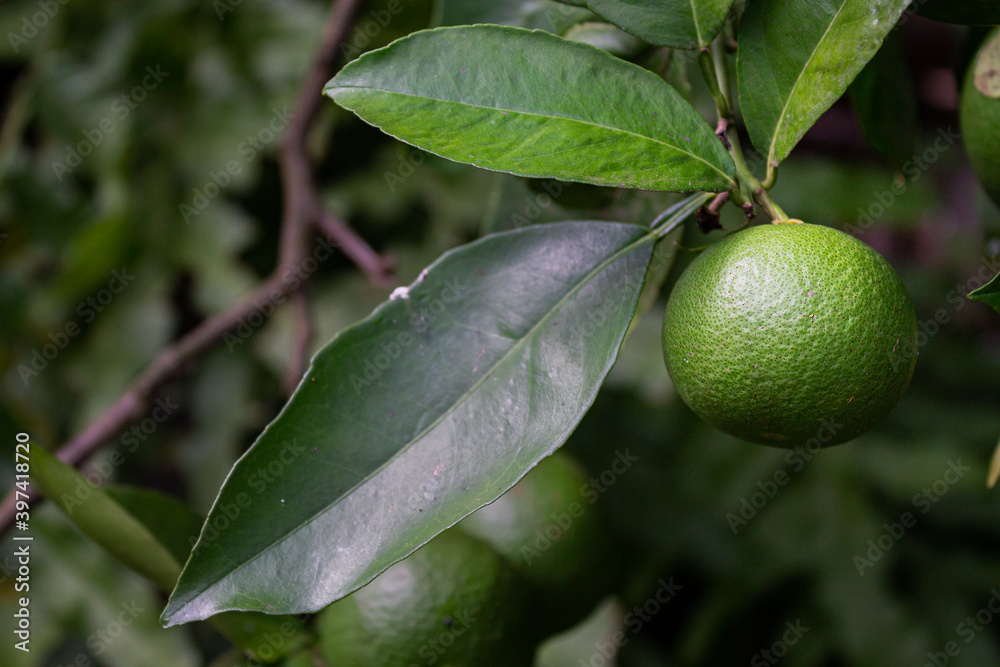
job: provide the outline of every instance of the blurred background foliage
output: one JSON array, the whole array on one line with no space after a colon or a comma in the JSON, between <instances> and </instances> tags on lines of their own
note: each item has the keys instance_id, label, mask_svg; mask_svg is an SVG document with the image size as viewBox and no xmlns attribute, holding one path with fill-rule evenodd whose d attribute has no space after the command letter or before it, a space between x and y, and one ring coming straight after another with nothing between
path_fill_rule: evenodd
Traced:
<instances>
[{"instance_id":1,"label":"blurred background foliage","mask_svg":"<svg viewBox=\"0 0 1000 667\"><path fill-rule=\"evenodd\" d=\"M789 622L809 628L779 659L783 665L925 665L950 640L961 647L949 665L1000 665L1000 618L990 616L967 642L960 624L984 608L1000 585L1000 495L985 488L985 472L1000 427L1000 316L963 296L997 271L989 259L1000 252L1000 214L980 191L958 141L957 77L981 33L909 16L849 95L826 114L782 167L774 196L792 216L854 232L889 258L909 286L926 336L911 391L881 426L853 443L821 453L796 469L784 452L741 443L704 425L677 400L661 361L659 323L670 282L693 253L682 249L659 297L651 294L593 408L566 446L595 476L610 468L618 450L628 450L639 461L599 495L599 509L609 518L607 540L623 552L624 584L580 626L538 652L539 665L614 664L603 661L594 644L623 628L627 642L614 660L624 666L772 664L761 652L780 640ZM26 431L51 450L98 417L162 347L234 302L274 268L281 206L275 135L308 64L329 4L309 0L14 1L0 5L0 421L3 489L11 489L14 433ZM447 162L394 141L328 102L309 139L323 201L379 250L397 257L401 285L445 250L494 231L559 220L612 219L646 224L676 196L530 181ZM9 536L0 548L0 665L208 665L226 651L225 642L201 625L163 630L156 621L164 599L147 583L125 570L45 504L33 510L32 653L13 650L14 605ZM110 444L84 470L112 470L107 481L161 489L204 514L233 462L284 404L280 383L292 346L291 314L282 308L246 340L220 346L159 391L159 398L176 406L165 419ZM712 105L690 53L652 49L600 22L586 10L546 0L386 0L367 2L343 52L351 57L428 25L497 22L553 31L597 44L660 72L709 117ZM314 348L369 313L388 292L370 284L339 254L321 264L307 289L316 328ZM625 625L628 611L653 596L661 578L683 587L637 632ZM917 523L860 573L856 559L912 511ZM782 470L790 480L733 531L743 501L761 493ZM676 242L693 249L710 241L691 225L660 250L671 256ZM110 642L101 638L127 604L143 610ZM954 484L943 484L953 461L969 468ZM742 225L741 212L729 207L722 222L729 230ZM384 26L373 18L389 5L404 8ZM239 172L222 188L219 174L235 159ZM132 277L116 295L114 271ZM122 465L108 465L115 450L125 454Z\"/></svg>"}]
</instances>

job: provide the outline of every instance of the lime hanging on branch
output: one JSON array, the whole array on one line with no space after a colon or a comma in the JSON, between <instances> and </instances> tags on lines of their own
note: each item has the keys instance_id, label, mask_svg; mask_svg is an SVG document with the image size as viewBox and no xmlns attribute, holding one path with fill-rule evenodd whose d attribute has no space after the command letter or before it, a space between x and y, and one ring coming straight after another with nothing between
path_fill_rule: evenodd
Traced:
<instances>
[{"instance_id":1,"label":"lime hanging on branch","mask_svg":"<svg viewBox=\"0 0 1000 667\"><path fill-rule=\"evenodd\" d=\"M679 279L668 302L663 331L665 362L681 397L703 419L724 431L749 442L790 448L814 442L826 447L856 438L882 419L901 398L912 376L917 356L917 328L914 307L900 278L876 251L843 232L818 225L787 223L758 226L732 234L703 251Z\"/></svg>"},{"instance_id":2,"label":"lime hanging on branch","mask_svg":"<svg viewBox=\"0 0 1000 667\"><path fill-rule=\"evenodd\" d=\"M973 168L986 191L996 203L1000 206L1000 27L990 32L967 70L961 94L960 121L966 149Z\"/></svg>"},{"instance_id":3,"label":"lime hanging on branch","mask_svg":"<svg viewBox=\"0 0 1000 667\"><path fill-rule=\"evenodd\" d=\"M615 549L593 492L584 468L565 453L558 452L543 461L508 492L493 503L482 508L458 524L459 528L487 544L504 557L532 588L532 611L533 625L544 629L546 633L562 631L579 621L612 589L619 568L615 567Z\"/></svg>"},{"instance_id":4,"label":"lime hanging on branch","mask_svg":"<svg viewBox=\"0 0 1000 667\"><path fill-rule=\"evenodd\" d=\"M535 638L525 622L528 610L525 585L503 559L486 545L455 529L441 534L409 557L391 567L362 589L330 606L320 614L318 625L320 644L328 664L340 667L409 667L416 664L469 665L492 667L530 663Z\"/></svg>"}]
</instances>

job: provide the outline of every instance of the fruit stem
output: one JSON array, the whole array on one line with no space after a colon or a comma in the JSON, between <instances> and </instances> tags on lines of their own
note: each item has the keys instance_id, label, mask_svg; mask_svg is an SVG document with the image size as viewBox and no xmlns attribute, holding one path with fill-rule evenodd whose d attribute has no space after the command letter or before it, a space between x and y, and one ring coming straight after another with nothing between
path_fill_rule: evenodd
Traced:
<instances>
[{"instance_id":1,"label":"fruit stem","mask_svg":"<svg viewBox=\"0 0 1000 667\"><path fill-rule=\"evenodd\" d=\"M755 197L772 218L772 222L779 223L788 222L790 219L780 206L770 198L762 185L755 191Z\"/></svg>"},{"instance_id":2,"label":"fruit stem","mask_svg":"<svg viewBox=\"0 0 1000 667\"><path fill-rule=\"evenodd\" d=\"M698 60L702 75L715 102L720 120L730 120L732 112L727 93L721 85L718 66L718 60L708 46L703 48L699 51Z\"/></svg>"},{"instance_id":3,"label":"fruit stem","mask_svg":"<svg viewBox=\"0 0 1000 667\"><path fill-rule=\"evenodd\" d=\"M735 118L735 113L733 108L727 56L724 36L720 35L710 46L712 59L717 79L723 95L728 105L729 113L726 118Z\"/></svg>"},{"instance_id":4,"label":"fruit stem","mask_svg":"<svg viewBox=\"0 0 1000 667\"><path fill-rule=\"evenodd\" d=\"M765 192L775 184L777 177L777 169L773 162L769 162L765 179L762 183L753 174L743 155L738 132L729 133L729 129L733 124L733 114L730 99L730 85L723 43L718 37L712 45L701 50L698 57L701 72L716 105L719 119L717 134L731 155L735 168L735 181L731 191L732 202L745 208L755 201L759 202L772 218L774 222L783 222L789 219L786 213Z\"/></svg>"},{"instance_id":5,"label":"fruit stem","mask_svg":"<svg viewBox=\"0 0 1000 667\"><path fill-rule=\"evenodd\" d=\"M733 190L733 200L738 204L753 203L753 192L761 188L760 183L752 173L744 158L741 147L738 132L734 132L728 139L730 153L735 165L736 186Z\"/></svg>"},{"instance_id":6,"label":"fruit stem","mask_svg":"<svg viewBox=\"0 0 1000 667\"><path fill-rule=\"evenodd\" d=\"M777 165L770 161L768 164L767 172L765 180L761 182L761 186L766 190L770 190L775 184L777 180Z\"/></svg>"}]
</instances>

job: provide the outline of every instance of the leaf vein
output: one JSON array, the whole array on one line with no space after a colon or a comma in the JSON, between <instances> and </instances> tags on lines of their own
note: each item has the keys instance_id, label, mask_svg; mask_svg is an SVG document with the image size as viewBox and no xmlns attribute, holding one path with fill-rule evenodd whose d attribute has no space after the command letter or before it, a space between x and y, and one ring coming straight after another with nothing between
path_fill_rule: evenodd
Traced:
<instances>
[{"instance_id":1,"label":"leaf vein","mask_svg":"<svg viewBox=\"0 0 1000 667\"><path fill-rule=\"evenodd\" d=\"M318 516L324 514L384 469L417 442L437 427L462 404L481 386L528 341L532 339L543 325L588 283L611 264L643 244L655 240L656 236L655 232L649 231L626 244L588 272L562 297L506 352L479 379L433 422L415 436L407 443L401 443L401 448L384 463L365 477L356 485L295 527L283 534L246 561L227 572L199 591L197 595L187 601L185 605L190 605L225 578L236 574L312 523ZM226 559L232 561L222 552Z\"/></svg>"}]
</instances>

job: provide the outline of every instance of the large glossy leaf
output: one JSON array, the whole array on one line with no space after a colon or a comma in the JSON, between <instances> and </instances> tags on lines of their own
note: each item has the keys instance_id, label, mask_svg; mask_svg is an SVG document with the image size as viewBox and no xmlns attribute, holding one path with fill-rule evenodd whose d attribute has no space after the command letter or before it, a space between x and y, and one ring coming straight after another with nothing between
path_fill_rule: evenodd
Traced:
<instances>
[{"instance_id":1,"label":"large glossy leaf","mask_svg":"<svg viewBox=\"0 0 1000 667\"><path fill-rule=\"evenodd\" d=\"M502 26L476 25L417 32L349 64L327 85L325 92L343 106L397 138L449 159L516 174L606 185L673 191L722 190L730 187L733 163L707 123L668 84L651 72L617 58L600 49L542 32Z\"/></svg>"},{"instance_id":2,"label":"large glossy leaf","mask_svg":"<svg viewBox=\"0 0 1000 667\"><path fill-rule=\"evenodd\" d=\"M593 11L627 31L653 44L690 49L707 46L722 28L735 0L588 0L588 4Z\"/></svg>"},{"instance_id":3,"label":"large glossy leaf","mask_svg":"<svg viewBox=\"0 0 1000 667\"><path fill-rule=\"evenodd\" d=\"M782 161L810 127L846 90L855 77L878 50L882 42L909 2L902 0L753 0L743 15L739 38L738 72L741 107L748 131L756 147L766 156L770 165Z\"/></svg>"},{"instance_id":4,"label":"large glossy leaf","mask_svg":"<svg viewBox=\"0 0 1000 667\"><path fill-rule=\"evenodd\" d=\"M917 116L917 99L911 75L906 64L901 42L898 36L890 35L880 50L856 78L850 89L852 101L863 133L873 147L889 159L899 168L913 158L916 147L919 123Z\"/></svg>"},{"instance_id":5,"label":"large glossy leaf","mask_svg":"<svg viewBox=\"0 0 1000 667\"><path fill-rule=\"evenodd\" d=\"M280 613L314 611L350 593L468 514L499 497L539 461L560 446L585 413L612 364L635 309L655 239L647 228L618 223L572 222L543 225L491 236L442 256L410 287L379 307L368 319L340 333L317 356L290 402L231 471L162 618L167 626L203 618L224 610L241 609Z\"/></svg>"}]
</instances>

